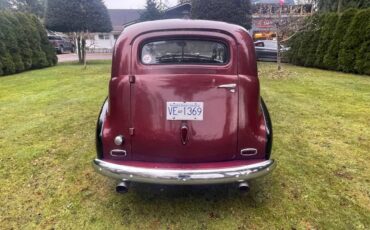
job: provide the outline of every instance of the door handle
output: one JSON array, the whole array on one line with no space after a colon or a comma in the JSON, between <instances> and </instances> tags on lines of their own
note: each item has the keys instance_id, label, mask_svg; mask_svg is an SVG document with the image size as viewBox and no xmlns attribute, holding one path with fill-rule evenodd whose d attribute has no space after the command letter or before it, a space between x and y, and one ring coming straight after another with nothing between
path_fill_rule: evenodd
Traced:
<instances>
[{"instance_id":1,"label":"door handle","mask_svg":"<svg viewBox=\"0 0 370 230\"><path fill-rule=\"evenodd\" d=\"M231 93L232 91L233 93L236 92L236 88L237 84L233 84L235 83L231 84L228 84L218 85L217 88L229 89Z\"/></svg>"}]
</instances>

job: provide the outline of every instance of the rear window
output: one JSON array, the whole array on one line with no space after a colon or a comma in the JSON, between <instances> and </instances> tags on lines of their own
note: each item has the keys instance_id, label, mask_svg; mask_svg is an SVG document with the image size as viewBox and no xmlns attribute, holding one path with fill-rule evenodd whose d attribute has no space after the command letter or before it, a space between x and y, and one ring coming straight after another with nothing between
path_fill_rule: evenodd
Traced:
<instances>
[{"instance_id":1,"label":"rear window","mask_svg":"<svg viewBox=\"0 0 370 230\"><path fill-rule=\"evenodd\" d=\"M229 56L227 45L222 42L203 40L195 40L173 39L171 40L166 40L154 41L148 42L143 45L141 49L141 62L145 64L151 65L156 64L224 64L228 62Z\"/></svg>"}]
</instances>

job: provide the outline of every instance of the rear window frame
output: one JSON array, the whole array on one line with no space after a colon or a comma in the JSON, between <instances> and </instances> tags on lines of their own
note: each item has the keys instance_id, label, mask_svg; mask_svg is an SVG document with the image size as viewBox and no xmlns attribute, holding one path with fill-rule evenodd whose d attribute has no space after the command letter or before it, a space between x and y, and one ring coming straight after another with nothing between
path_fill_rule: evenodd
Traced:
<instances>
[{"instance_id":1,"label":"rear window frame","mask_svg":"<svg viewBox=\"0 0 370 230\"><path fill-rule=\"evenodd\" d=\"M231 50L230 46L227 41L226 41L222 39L210 37L193 37L181 36L178 36L174 37L160 37L147 39L141 42L138 47L138 55L137 55L139 63L145 66L156 66L175 65L184 66L188 65L207 66L226 66L230 63L232 52L231 54ZM143 62L142 59L142 50L145 45L152 42L169 41L171 40L175 40L198 41L204 41L215 42L220 43L225 46L226 54L226 61L223 63L158 63L148 64Z\"/></svg>"}]
</instances>

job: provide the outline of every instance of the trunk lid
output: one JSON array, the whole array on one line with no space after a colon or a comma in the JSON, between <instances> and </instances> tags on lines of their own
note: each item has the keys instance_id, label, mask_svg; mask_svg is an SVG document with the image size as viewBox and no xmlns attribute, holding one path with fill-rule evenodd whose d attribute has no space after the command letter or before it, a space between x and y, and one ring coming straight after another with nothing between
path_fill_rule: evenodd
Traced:
<instances>
[{"instance_id":1,"label":"trunk lid","mask_svg":"<svg viewBox=\"0 0 370 230\"><path fill-rule=\"evenodd\" d=\"M135 130L132 140L132 155L134 160L147 161L172 162L196 162L219 161L231 160L235 158L237 145L237 128L238 118L237 93L225 88L218 88L219 85L237 84L238 77L234 75L182 74L166 74L156 75L151 74L149 75L135 75L135 82L131 87L131 98L132 126ZM169 109L167 102L199 102L203 103L203 120L169 120L167 116Z\"/></svg>"}]
</instances>

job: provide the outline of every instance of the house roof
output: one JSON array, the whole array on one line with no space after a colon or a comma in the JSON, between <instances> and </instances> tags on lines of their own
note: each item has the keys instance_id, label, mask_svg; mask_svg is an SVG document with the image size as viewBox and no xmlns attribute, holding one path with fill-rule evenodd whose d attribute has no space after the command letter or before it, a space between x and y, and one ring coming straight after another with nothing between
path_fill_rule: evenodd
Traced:
<instances>
[{"instance_id":1,"label":"house roof","mask_svg":"<svg viewBox=\"0 0 370 230\"><path fill-rule=\"evenodd\" d=\"M143 12L143 10L141 9L108 9L108 12L110 16L111 21L113 28L114 31L122 31L125 24L128 24L133 22L139 19L140 17L141 12Z\"/></svg>"},{"instance_id":2,"label":"house roof","mask_svg":"<svg viewBox=\"0 0 370 230\"><path fill-rule=\"evenodd\" d=\"M192 8L191 4L187 3L183 3L185 4L180 4L170 8L169 7L166 11L165 9L163 17L164 19L177 18L183 18L190 15L191 9Z\"/></svg>"},{"instance_id":3,"label":"house roof","mask_svg":"<svg viewBox=\"0 0 370 230\"><path fill-rule=\"evenodd\" d=\"M108 13L109 13L113 29L113 32L121 32L124 28L127 24L128 25L132 24L136 22L140 19L141 13L145 11L145 9L108 9ZM164 18L181 18L183 17L191 11L191 4L186 3L184 4L180 4L176 6L170 8L164 11Z\"/></svg>"}]
</instances>

